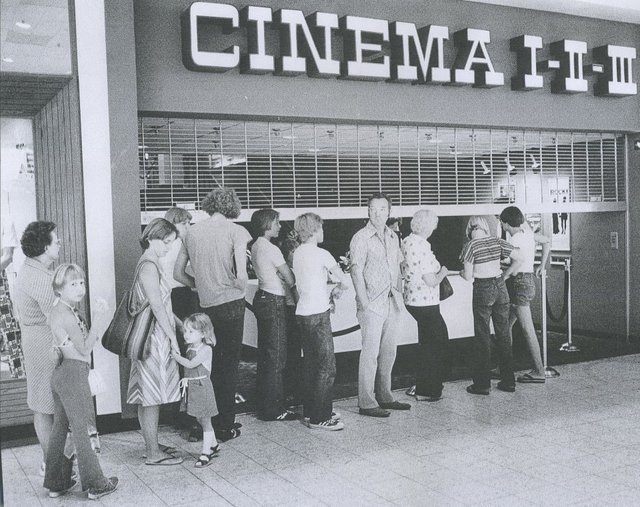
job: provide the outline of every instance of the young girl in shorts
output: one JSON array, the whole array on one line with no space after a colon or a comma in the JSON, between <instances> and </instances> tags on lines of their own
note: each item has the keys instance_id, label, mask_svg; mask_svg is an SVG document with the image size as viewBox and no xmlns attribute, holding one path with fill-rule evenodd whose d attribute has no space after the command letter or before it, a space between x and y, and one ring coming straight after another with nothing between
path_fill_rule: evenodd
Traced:
<instances>
[{"instance_id":1,"label":"young girl in shorts","mask_svg":"<svg viewBox=\"0 0 640 507\"><path fill-rule=\"evenodd\" d=\"M216 343L212 322L205 313L195 313L185 319L184 324L184 339L187 347L186 358L175 352L172 353L173 358L185 368L184 377L180 382L183 394L181 410L196 418L203 429L203 438L202 451L194 466L199 468L208 466L219 453L219 445L214 445L216 438L211 419L218 414L217 406L213 388L210 378L212 365L213 349Z\"/></svg>"},{"instance_id":2,"label":"young girl in shorts","mask_svg":"<svg viewBox=\"0 0 640 507\"><path fill-rule=\"evenodd\" d=\"M88 490L88 499L97 499L114 491L118 484L118 477L105 477L92 446L89 433L95 432L95 413L88 379L91 362L91 352L100 336L93 329L89 330L77 306L84 298L86 291L84 271L77 265L65 263L60 265L53 274L52 285L57 298L50 315L50 325L53 336L53 345L57 355L56 366L50 381L55 405L54 423L48 446L44 487L49 489L49 496L55 498L64 494L76 485L72 475L72 461L63 454L69 425L77 454L79 472L83 490ZM105 329L108 320L104 304L97 303L95 310L100 323L94 322L93 328Z\"/></svg>"}]
</instances>

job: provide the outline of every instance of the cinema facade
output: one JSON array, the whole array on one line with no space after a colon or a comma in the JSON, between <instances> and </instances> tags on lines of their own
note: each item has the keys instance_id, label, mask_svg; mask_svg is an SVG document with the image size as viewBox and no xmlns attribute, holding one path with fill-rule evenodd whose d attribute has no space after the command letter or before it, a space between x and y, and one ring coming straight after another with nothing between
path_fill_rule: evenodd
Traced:
<instances>
[{"instance_id":1,"label":"cinema facade","mask_svg":"<svg viewBox=\"0 0 640 507\"><path fill-rule=\"evenodd\" d=\"M241 2L211 3L176 0L94 1L74 5L72 81L77 107L79 155L66 166L38 149L44 125L36 114L34 143L38 204L38 218L55 220L74 247L67 246L63 256L87 267L91 297L105 297L113 304L129 285L140 251L137 239L143 226L172 205L186 207L200 220L199 202L208 191L219 185L235 187L244 207L239 222L246 222L254 210L266 206L277 208L285 222L310 209L327 220L327 247L337 257L347 251L350 235L366 218L366 197L382 190L394 199L393 216L408 217L424 206L440 214L440 245L447 262L455 269L466 216L493 215L513 203L554 230L554 256L572 258L573 330L614 340L640 339L640 151L634 148L640 138L639 64L640 36L638 25L456 0L339 2L265 1L258 6ZM94 352L94 362L115 387L97 398L98 415L121 413L118 358L101 349ZM469 287L453 276L458 302L444 310L454 338L472 334ZM334 323L336 350L356 350L359 337L349 303L343 304ZM562 300L563 268L552 266L549 274L550 300ZM79 193L70 197L63 182L50 175L61 172L76 175ZM75 203L76 214L65 213L45 196L62 194ZM56 132L61 117L49 114L45 131ZM253 345L255 328L248 315L246 344ZM570 224L562 236L559 225L563 218ZM401 343L416 341L409 330Z\"/></svg>"}]
</instances>

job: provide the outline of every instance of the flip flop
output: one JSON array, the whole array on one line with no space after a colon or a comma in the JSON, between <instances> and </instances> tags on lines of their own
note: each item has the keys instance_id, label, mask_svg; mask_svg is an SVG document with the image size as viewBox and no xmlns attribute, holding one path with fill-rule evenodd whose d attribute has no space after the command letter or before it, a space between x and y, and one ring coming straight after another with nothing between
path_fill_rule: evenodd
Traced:
<instances>
[{"instance_id":1,"label":"flip flop","mask_svg":"<svg viewBox=\"0 0 640 507\"><path fill-rule=\"evenodd\" d=\"M528 373L525 374L517 377L517 379L516 379L518 383L545 383L546 379L543 377L535 377L532 375Z\"/></svg>"},{"instance_id":2,"label":"flip flop","mask_svg":"<svg viewBox=\"0 0 640 507\"><path fill-rule=\"evenodd\" d=\"M177 452L177 448L175 447L162 444L158 444L161 451L167 454L172 455ZM142 459L146 459L148 457L144 453L141 457Z\"/></svg>"},{"instance_id":3,"label":"flip flop","mask_svg":"<svg viewBox=\"0 0 640 507\"><path fill-rule=\"evenodd\" d=\"M146 461L145 464L151 466L165 466L180 465L184 460L180 457L168 456L155 461Z\"/></svg>"}]
</instances>

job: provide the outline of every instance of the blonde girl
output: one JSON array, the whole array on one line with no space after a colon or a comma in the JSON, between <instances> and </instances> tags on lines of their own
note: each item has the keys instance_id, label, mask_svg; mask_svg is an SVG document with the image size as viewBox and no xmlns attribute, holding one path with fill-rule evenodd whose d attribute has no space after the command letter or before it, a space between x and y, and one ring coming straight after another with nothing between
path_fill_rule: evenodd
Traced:
<instances>
[{"instance_id":1,"label":"blonde girl","mask_svg":"<svg viewBox=\"0 0 640 507\"><path fill-rule=\"evenodd\" d=\"M212 366L213 348L216 343L212 322L205 313L195 313L185 319L184 324L184 339L187 347L186 358L181 356L176 350L172 354L174 359L185 368L184 377L180 382L183 396L181 410L185 410L187 414L195 417L203 429L203 438L202 451L194 466L198 468L209 466L220 450L218 445L213 446L217 439L210 419L218 414L218 409L212 384L210 378Z\"/></svg>"},{"instance_id":2,"label":"blonde girl","mask_svg":"<svg viewBox=\"0 0 640 507\"><path fill-rule=\"evenodd\" d=\"M50 322L54 347L59 356L51 380L54 403L54 423L48 447L44 487L49 489L49 496L54 498L63 495L76 484L72 477L72 460L65 456L64 451L67 429L71 426L73 440L78 456L78 467L83 489L88 490L88 498L97 499L114 491L118 484L118 477L106 478L91 444L88 428L95 426L94 408L88 380L92 350L99 338L98 334L88 328L77 306L84 298L86 293L85 275L81 268L74 264L64 263L55 270L52 280L53 290L57 298L50 315ZM107 313L98 309L97 316L101 323L93 326L103 329L107 322Z\"/></svg>"}]
</instances>

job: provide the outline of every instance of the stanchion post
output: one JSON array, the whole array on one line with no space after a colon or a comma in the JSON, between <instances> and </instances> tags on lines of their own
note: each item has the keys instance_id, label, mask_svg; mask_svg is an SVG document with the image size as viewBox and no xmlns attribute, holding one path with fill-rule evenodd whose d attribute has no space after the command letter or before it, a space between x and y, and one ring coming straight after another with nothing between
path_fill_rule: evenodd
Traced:
<instances>
[{"instance_id":1,"label":"stanchion post","mask_svg":"<svg viewBox=\"0 0 640 507\"><path fill-rule=\"evenodd\" d=\"M565 271L567 271L567 339L569 340L560 347L560 351L567 352L580 352L579 348L572 343L572 308L571 304L572 300L571 287L571 260L569 256L565 260Z\"/></svg>"},{"instance_id":2,"label":"stanchion post","mask_svg":"<svg viewBox=\"0 0 640 507\"><path fill-rule=\"evenodd\" d=\"M541 278L542 322L542 333L543 355L543 360L545 375L546 378L552 378L559 377L560 373L555 369L548 366L548 346L547 323L547 314L546 303L547 299L546 278L546 271L544 268L541 272Z\"/></svg>"}]
</instances>

